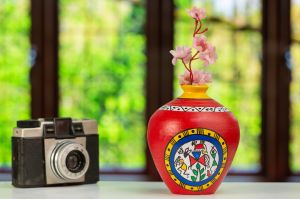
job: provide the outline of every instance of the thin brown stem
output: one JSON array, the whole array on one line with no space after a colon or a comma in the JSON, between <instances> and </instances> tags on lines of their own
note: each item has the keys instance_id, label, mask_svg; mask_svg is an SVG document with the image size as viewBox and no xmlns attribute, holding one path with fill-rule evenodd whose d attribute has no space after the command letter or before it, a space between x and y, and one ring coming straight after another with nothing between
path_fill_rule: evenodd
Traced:
<instances>
[{"instance_id":1,"label":"thin brown stem","mask_svg":"<svg viewBox=\"0 0 300 199\"><path fill-rule=\"evenodd\" d=\"M195 61L195 57L199 54L199 51L197 51L192 57L189 62L189 70L188 71L190 72L190 76L191 84L193 83L193 78L192 65L191 64L194 59ZM185 67L186 67L186 66L184 63Z\"/></svg>"},{"instance_id":2,"label":"thin brown stem","mask_svg":"<svg viewBox=\"0 0 300 199\"><path fill-rule=\"evenodd\" d=\"M203 21L199 20L200 24L198 29L196 30L196 34L194 35L198 34L199 30L200 31L202 27L202 22Z\"/></svg>"},{"instance_id":3,"label":"thin brown stem","mask_svg":"<svg viewBox=\"0 0 300 199\"><path fill-rule=\"evenodd\" d=\"M199 32L196 33L198 34L202 34L206 32L207 30L208 32L208 28L205 28L203 31Z\"/></svg>"},{"instance_id":4,"label":"thin brown stem","mask_svg":"<svg viewBox=\"0 0 300 199\"><path fill-rule=\"evenodd\" d=\"M193 83L193 74L192 70L191 61L189 62L189 66L190 72L189 70L190 74L191 86Z\"/></svg>"},{"instance_id":5,"label":"thin brown stem","mask_svg":"<svg viewBox=\"0 0 300 199\"><path fill-rule=\"evenodd\" d=\"M190 73L190 70L187 66L183 60L182 58L181 60L183 64L187 71L188 70Z\"/></svg>"},{"instance_id":6,"label":"thin brown stem","mask_svg":"<svg viewBox=\"0 0 300 199\"><path fill-rule=\"evenodd\" d=\"M197 51L192 57L189 61L188 67L186 64L183 60L182 58L181 60L182 62L187 71L190 73L190 77L191 85L193 84L193 79L192 62L193 60L200 59L195 57L199 54L199 51ZM195 24L193 36L194 38L197 34L201 34L207 31L208 29L209 28L205 28L203 31L199 32L201 30L202 26L202 21L200 20L195 19ZM199 23L199 28L198 26Z\"/></svg>"},{"instance_id":7,"label":"thin brown stem","mask_svg":"<svg viewBox=\"0 0 300 199\"><path fill-rule=\"evenodd\" d=\"M193 38L196 34L198 24L198 20L195 19L195 24L193 36Z\"/></svg>"},{"instance_id":8,"label":"thin brown stem","mask_svg":"<svg viewBox=\"0 0 300 199\"><path fill-rule=\"evenodd\" d=\"M195 57L199 54L199 51L197 51L192 57L190 61L190 64L194 59L195 61Z\"/></svg>"}]
</instances>

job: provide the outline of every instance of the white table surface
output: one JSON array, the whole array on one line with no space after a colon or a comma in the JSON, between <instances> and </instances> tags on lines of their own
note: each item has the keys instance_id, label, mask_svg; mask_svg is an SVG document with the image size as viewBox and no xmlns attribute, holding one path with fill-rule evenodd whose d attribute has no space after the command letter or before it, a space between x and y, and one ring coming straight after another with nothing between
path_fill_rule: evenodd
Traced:
<instances>
[{"instance_id":1,"label":"white table surface","mask_svg":"<svg viewBox=\"0 0 300 199\"><path fill-rule=\"evenodd\" d=\"M120 199L127 198L134 199L149 198L158 199L163 198L168 199L177 198L175 199L186 198L197 198L199 197L209 199L234 199L238 198L243 199L254 199L258 198L265 199L300 199L300 183L234 183L224 182L214 195L202 196L188 196L171 194L162 182L134 182L102 181L97 184L91 185L85 185L62 187L40 188L32 188L28 189L15 188L8 182L0 182L0 198L3 199Z\"/></svg>"}]
</instances>

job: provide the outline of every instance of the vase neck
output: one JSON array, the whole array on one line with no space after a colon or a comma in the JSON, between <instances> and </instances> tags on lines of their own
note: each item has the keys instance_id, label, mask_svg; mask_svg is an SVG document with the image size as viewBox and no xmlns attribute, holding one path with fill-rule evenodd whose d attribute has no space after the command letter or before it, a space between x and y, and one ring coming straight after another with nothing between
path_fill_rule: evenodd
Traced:
<instances>
[{"instance_id":1,"label":"vase neck","mask_svg":"<svg viewBox=\"0 0 300 199\"><path fill-rule=\"evenodd\" d=\"M210 99L210 98L206 93L207 89L208 91L208 86L206 85L181 85L181 87L183 91L183 93L179 98L196 99Z\"/></svg>"}]
</instances>

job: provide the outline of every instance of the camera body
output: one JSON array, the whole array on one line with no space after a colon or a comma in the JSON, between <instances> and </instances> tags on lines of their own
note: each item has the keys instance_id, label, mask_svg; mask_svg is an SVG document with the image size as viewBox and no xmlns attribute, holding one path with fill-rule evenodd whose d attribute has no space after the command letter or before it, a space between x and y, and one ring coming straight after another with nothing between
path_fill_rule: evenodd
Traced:
<instances>
[{"instance_id":1,"label":"camera body","mask_svg":"<svg viewBox=\"0 0 300 199\"><path fill-rule=\"evenodd\" d=\"M17 187L35 187L59 185L82 184L96 183L99 179L99 147L97 122L94 120L73 120L70 118L55 118L53 119L48 119L28 120L18 121L12 137L12 184Z\"/></svg>"}]
</instances>

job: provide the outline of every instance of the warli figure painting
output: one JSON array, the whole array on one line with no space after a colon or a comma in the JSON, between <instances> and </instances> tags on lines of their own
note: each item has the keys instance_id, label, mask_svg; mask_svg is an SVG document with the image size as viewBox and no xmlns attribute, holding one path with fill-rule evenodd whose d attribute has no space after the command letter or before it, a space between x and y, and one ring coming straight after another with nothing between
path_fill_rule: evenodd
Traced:
<instances>
[{"instance_id":1,"label":"warli figure painting","mask_svg":"<svg viewBox=\"0 0 300 199\"><path fill-rule=\"evenodd\" d=\"M187 189L196 191L206 189L211 186L221 173L226 162L227 154L227 148L224 139L214 132L206 129L190 129L179 133L171 140L167 146L165 153L165 164L167 169L173 180L181 186Z\"/></svg>"}]
</instances>

